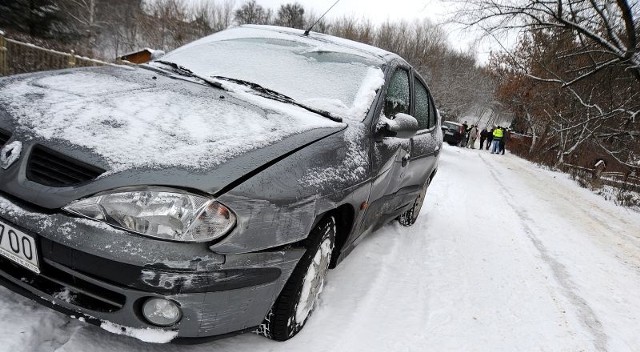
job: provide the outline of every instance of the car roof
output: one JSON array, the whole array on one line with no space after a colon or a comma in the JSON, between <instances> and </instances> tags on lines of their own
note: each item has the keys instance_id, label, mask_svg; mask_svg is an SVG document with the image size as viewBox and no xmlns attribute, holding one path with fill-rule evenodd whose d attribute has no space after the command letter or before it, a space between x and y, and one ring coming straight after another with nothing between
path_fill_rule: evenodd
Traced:
<instances>
[{"instance_id":1,"label":"car roof","mask_svg":"<svg viewBox=\"0 0 640 352\"><path fill-rule=\"evenodd\" d=\"M397 60L407 63L398 55L380 48L350 40L316 32L310 32L308 36L304 36L304 30L294 28L262 25L243 25L225 30L200 39L184 46L187 47L200 45L215 41L236 39L241 38L264 38L283 39L291 41L303 43L307 45L328 46L328 50L355 54L369 58L378 61L389 62Z\"/></svg>"}]
</instances>

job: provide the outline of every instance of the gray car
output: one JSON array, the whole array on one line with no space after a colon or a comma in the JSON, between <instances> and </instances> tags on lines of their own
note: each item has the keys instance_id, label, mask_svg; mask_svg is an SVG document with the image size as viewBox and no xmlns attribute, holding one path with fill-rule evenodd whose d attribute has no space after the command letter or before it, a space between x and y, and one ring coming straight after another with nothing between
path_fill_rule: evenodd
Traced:
<instances>
[{"instance_id":1,"label":"gray car","mask_svg":"<svg viewBox=\"0 0 640 352\"><path fill-rule=\"evenodd\" d=\"M327 270L339 264L365 236L395 218L405 227L415 223L428 187L437 170L442 134L431 95L421 76L399 56L377 48L322 34L278 27L243 26L218 33L183 46L146 65L73 69L13 76L0 79L0 284L53 309L114 332L153 342L192 342L251 330L280 341L294 336L305 324L324 285Z\"/></svg>"}]
</instances>

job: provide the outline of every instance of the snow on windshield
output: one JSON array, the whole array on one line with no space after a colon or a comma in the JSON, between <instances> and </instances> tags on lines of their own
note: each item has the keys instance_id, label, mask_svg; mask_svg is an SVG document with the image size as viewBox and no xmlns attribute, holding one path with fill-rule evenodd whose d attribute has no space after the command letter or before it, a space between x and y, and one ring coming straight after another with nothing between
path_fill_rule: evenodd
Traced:
<instances>
[{"instance_id":1,"label":"snow on windshield","mask_svg":"<svg viewBox=\"0 0 640 352\"><path fill-rule=\"evenodd\" d=\"M335 44L298 39L294 41L280 37L242 38L215 40L215 35L186 46L164 56L162 60L176 63L202 76L221 76L253 82L288 96L303 104L333 113L341 117L353 120L362 121L378 90L384 84L384 75L381 68L383 61L372 55L367 56L357 51L344 48Z\"/></svg>"}]
</instances>

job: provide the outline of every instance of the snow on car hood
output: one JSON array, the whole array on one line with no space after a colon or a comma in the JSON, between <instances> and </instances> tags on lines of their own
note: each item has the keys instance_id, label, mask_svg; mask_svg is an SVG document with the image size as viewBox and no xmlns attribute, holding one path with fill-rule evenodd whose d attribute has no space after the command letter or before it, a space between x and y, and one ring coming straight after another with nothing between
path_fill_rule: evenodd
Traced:
<instances>
[{"instance_id":1,"label":"snow on car hood","mask_svg":"<svg viewBox=\"0 0 640 352\"><path fill-rule=\"evenodd\" d=\"M0 106L11 115L17 130L38 140L54 140L65 145L82 147L96 154L108 164L108 174L132 168L145 168L160 169L171 167L207 170L244 153L270 145L289 136L316 129L333 129L345 126L301 108L255 96L247 100L247 92L229 92L203 85L170 78L143 69L101 68L85 70L71 70L10 77L0 82Z\"/></svg>"}]
</instances>

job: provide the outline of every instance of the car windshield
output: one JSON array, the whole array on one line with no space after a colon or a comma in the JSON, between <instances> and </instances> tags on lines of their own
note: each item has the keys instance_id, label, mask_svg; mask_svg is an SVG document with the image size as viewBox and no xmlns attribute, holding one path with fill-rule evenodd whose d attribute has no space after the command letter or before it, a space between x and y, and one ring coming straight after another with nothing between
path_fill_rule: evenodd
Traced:
<instances>
[{"instance_id":1,"label":"car windshield","mask_svg":"<svg viewBox=\"0 0 640 352\"><path fill-rule=\"evenodd\" d=\"M445 122L444 121L443 126L448 128L449 129L458 130L460 126L460 125L455 124L453 123Z\"/></svg>"},{"instance_id":2,"label":"car windshield","mask_svg":"<svg viewBox=\"0 0 640 352\"><path fill-rule=\"evenodd\" d=\"M381 68L383 61L372 56L361 55L355 50L345 49L338 45L319 42L307 38L285 39L277 37L245 37L233 38L223 37L219 40L213 35L178 49L162 57L161 61L174 63L204 77L221 78L250 82L292 98L298 103L334 114L341 117L359 121L363 120L377 92L384 82L384 75Z\"/></svg>"}]
</instances>

